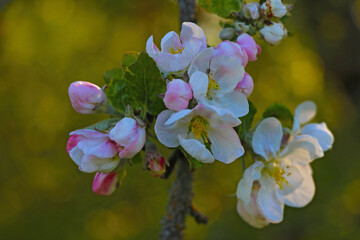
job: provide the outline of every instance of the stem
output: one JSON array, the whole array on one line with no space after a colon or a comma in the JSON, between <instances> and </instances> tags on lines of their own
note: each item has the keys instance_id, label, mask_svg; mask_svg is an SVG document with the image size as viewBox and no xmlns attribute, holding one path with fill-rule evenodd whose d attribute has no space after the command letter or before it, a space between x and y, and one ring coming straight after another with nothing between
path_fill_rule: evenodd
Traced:
<instances>
[{"instance_id":1,"label":"stem","mask_svg":"<svg viewBox=\"0 0 360 240\"><path fill-rule=\"evenodd\" d=\"M178 0L179 11L180 15L180 22L181 24L184 22L192 22L197 23L196 3L195 1L196 0Z\"/></svg>"},{"instance_id":2,"label":"stem","mask_svg":"<svg viewBox=\"0 0 360 240\"><path fill-rule=\"evenodd\" d=\"M185 218L187 214L190 214L192 198L193 198L192 188L192 184L193 176L190 170L189 164L187 160L181 152L179 155L177 172L176 175L176 179L170 191L170 196L167 207L167 212L163 219L162 224L163 226L161 230L160 236L160 240L179 240L183 239L183 231L185 228Z\"/></svg>"},{"instance_id":3,"label":"stem","mask_svg":"<svg viewBox=\"0 0 360 240\"><path fill-rule=\"evenodd\" d=\"M176 162L178 163L178 166L176 174L176 178L171 189L166 214L161 222L163 226L160 233L160 240L182 240L184 236L185 222L186 215L192 216L196 222L205 224L208 222L208 218L197 210L192 204L193 195L192 188L193 175L188 161L182 152L178 148L171 157L171 163L170 168L163 176L163 178L167 178L170 174ZM195 0L178 0L178 4L180 13L180 23L189 21L197 23L196 12L196 5Z\"/></svg>"}]
</instances>

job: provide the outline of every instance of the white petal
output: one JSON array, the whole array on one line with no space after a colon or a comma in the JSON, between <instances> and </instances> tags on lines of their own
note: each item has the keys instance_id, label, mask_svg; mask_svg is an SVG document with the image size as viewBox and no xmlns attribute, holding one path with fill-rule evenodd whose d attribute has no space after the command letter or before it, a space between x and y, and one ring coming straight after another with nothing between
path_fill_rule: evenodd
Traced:
<instances>
[{"instance_id":1,"label":"white petal","mask_svg":"<svg viewBox=\"0 0 360 240\"><path fill-rule=\"evenodd\" d=\"M233 91L238 83L243 79L245 71L243 66L235 59L231 57L222 55L217 55L211 60L210 67L210 72L214 73L213 78L220 86L221 92L225 93Z\"/></svg>"},{"instance_id":2,"label":"white petal","mask_svg":"<svg viewBox=\"0 0 360 240\"><path fill-rule=\"evenodd\" d=\"M200 102L193 110L197 110L193 112L195 112L204 117L208 120L211 127L213 128L234 127L240 124L242 122L237 118L230 112L226 110L213 106L205 104L204 104Z\"/></svg>"},{"instance_id":3,"label":"white petal","mask_svg":"<svg viewBox=\"0 0 360 240\"><path fill-rule=\"evenodd\" d=\"M308 124L303 127L301 131L301 134L309 135L317 139L323 151L325 151L329 150L332 146L334 142L334 137L330 130L328 128L326 124L327 123L321 123L319 124Z\"/></svg>"},{"instance_id":4,"label":"white petal","mask_svg":"<svg viewBox=\"0 0 360 240\"><path fill-rule=\"evenodd\" d=\"M199 40L201 44L201 49L206 48L206 38L203 30L197 25L193 23L189 22L184 22L182 25L182 27L180 35L181 41L182 41L184 45L193 40Z\"/></svg>"},{"instance_id":5,"label":"white petal","mask_svg":"<svg viewBox=\"0 0 360 240\"><path fill-rule=\"evenodd\" d=\"M311 165L305 165L303 166L298 166L303 176L304 180L300 186L291 193L282 197L282 201L287 205L293 207L303 207L309 203L313 198L315 193L315 186L311 172L312 172L310 166Z\"/></svg>"},{"instance_id":6,"label":"white petal","mask_svg":"<svg viewBox=\"0 0 360 240\"><path fill-rule=\"evenodd\" d=\"M280 163L280 167L286 172L282 175L285 179L287 181L282 183L281 187L277 188L276 191L277 195L280 200L283 199L280 197L291 193L297 189L302 183L304 179L298 167L300 165L296 164L293 164L292 165L290 161L283 161Z\"/></svg>"},{"instance_id":7,"label":"white petal","mask_svg":"<svg viewBox=\"0 0 360 240\"><path fill-rule=\"evenodd\" d=\"M208 136L211 142L211 150L215 159L228 164L232 162L244 154L244 149L242 146L238 135L233 128L229 127L223 127L225 128L208 129Z\"/></svg>"},{"instance_id":8,"label":"white petal","mask_svg":"<svg viewBox=\"0 0 360 240\"><path fill-rule=\"evenodd\" d=\"M239 182L237 188L237 193L236 191L237 198L242 200L246 206L249 203L251 199L251 194L253 183L254 181L259 179L261 176L261 171L264 167L263 163L259 161L257 161L245 170L243 176Z\"/></svg>"},{"instance_id":9,"label":"white petal","mask_svg":"<svg viewBox=\"0 0 360 240\"><path fill-rule=\"evenodd\" d=\"M207 97L206 96L208 89L208 81L209 83L208 75L205 74L205 73L198 71L194 73L193 73L190 78L189 83L192 89L195 99L199 100L205 97Z\"/></svg>"},{"instance_id":10,"label":"white petal","mask_svg":"<svg viewBox=\"0 0 360 240\"><path fill-rule=\"evenodd\" d=\"M146 43L146 51L149 55L150 57L154 58L158 55L159 51L159 50L155 44L153 42L153 36L150 36Z\"/></svg>"},{"instance_id":11,"label":"white petal","mask_svg":"<svg viewBox=\"0 0 360 240\"><path fill-rule=\"evenodd\" d=\"M185 109L178 112L174 113L173 113L165 123L165 125L170 125L178 121L183 119L189 115L191 112L192 114L192 110L188 109Z\"/></svg>"},{"instance_id":12,"label":"white petal","mask_svg":"<svg viewBox=\"0 0 360 240\"><path fill-rule=\"evenodd\" d=\"M248 204L246 205L241 201L243 200L238 200L237 205L237 210L239 214L247 223L253 227L258 228L262 228L268 225L269 223L265 217L259 212L256 201L252 201Z\"/></svg>"},{"instance_id":13,"label":"white petal","mask_svg":"<svg viewBox=\"0 0 360 240\"><path fill-rule=\"evenodd\" d=\"M178 135L179 134L184 134L183 129L179 128L175 128L175 123L169 125L165 125L165 123L170 117L174 112L175 111L169 110L163 110L158 116L155 125L155 132L159 141L163 144L168 147L175 147L179 146Z\"/></svg>"},{"instance_id":14,"label":"white petal","mask_svg":"<svg viewBox=\"0 0 360 240\"><path fill-rule=\"evenodd\" d=\"M229 93L221 95L213 100L217 101L216 102L215 104L220 106L218 107L228 110L234 114L234 116L239 117L245 116L249 111L249 105L246 97L243 93L236 91L234 91Z\"/></svg>"},{"instance_id":15,"label":"white petal","mask_svg":"<svg viewBox=\"0 0 360 240\"><path fill-rule=\"evenodd\" d=\"M79 168L80 170L87 173L91 173L96 171L105 172L110 172L116 168L120 160L119 158L114 159L110 158L97 158L93 156L86 156L81 164Z\"/></svg>"},{"instance_id":16,"label":"white petal","mask_svg":"<svg viewBox=\"0 0 360 240\"><path fill-rule=\"evenodd\" d=\"M285 158L290 160L293 162L303 164L307 164L314 160L315 159L323 157L324 154L321 147L318 142L315 138L308 135L301 135L296 137L293 141L288 144L285 148L279 155L281 158Z\"/></svg>"},{"instance_id":17,"label":"white petal","mask_svg":"<svg viewBox=\"0 0 360 240\"><path fill-rule=\"evenodd\" d=\"M165 52L160 52L156 58L155 59L161 72L177 72L183 70L187 68L191 62L194 56L194 54L191 49L184 48L183 52L180 54L173 54Z\"/></svg>"},{"instance_id":18,"label":"white petal","mask_svg":"<svg viewBox=\"0 0 360 240\"><path fill-rule=\"evenodd\" d=\"M134 140L132 139L136 138L136 136L138 132L138 127L137 122L133 118L125 117L117 123L115 127L109 132L109 137L118 144L122 146L126 146L128 144Z\"/></svg>"},{"instance_id":19,"label":"white petal","mask_svg":"<svg viewBox=\"0 0 360 240\"><path fill-rule=\"evenodd\" d=\"M188 74L190 78L191 77L193 73L197 72L198 71L205 73L207 73L210 68L210 61L213 55L214 49L215 48L212 47L205 49L198 54L192 61L188 70Z\"/></svg>"},{"instance_id":20,"label":"white petal","mask_svg":"<svg viewBox=\"0 0 360 240\"><path fill-rule=\"evenodd\" d=\"M258 205L261 212L268 221L272 223L278 223L282 221L283 219L283 215L284 205L277 197L274 190L275 188L275 183L273 179L269 176L266 174L264 174L260 181L261 186L259 191L257 201L258 199Z\"/></svg>"},{"instance_id":21,"label":"white petal","mask_svg":"<svg viewBox=\"0 0 360 240\"><path fill-rule=\"evenodd\" d=\"M214 158L211 153L208 149L207 150L204 144L203 144L199 141L195 139L187 139L179 135L178 137L179 139L180 144L184 149L187 153L188 153L194 158L204 163L210 163L214 162Z\"/></svg>"},{"instance_id":22,"label":"white petal","mask_svg":"<svg viewBox=\"0 0 360 240\"><path fill-rule=\"evenodd\" d=\"M308 122L312 119L313 119L316 114L316 106L314 102L310 101L305 101L296 107L294 115L294 123L293 130L295 131L299 129L301 125L302 125Z\"/></svg>"},{"instance_id":23,"label":"white petal","mask_svg":"<svg viewBox=\"0 0 360 240\"><path fill-rule=\"evenodd\" d=\"M77 146L76 146L71 150L69 151L69 155L72 160L73 160L79 167L81 163L84 155L83 151Z\"/></svg>"},{"instance_id":24,"label":"white petal","mask_svg":"<svg viewBox=\"0 0 360 240\"><path fill-rule=\"evenodd\" d=\"M179 47L179 50L182 50L183 48L183 47L180 41L178 34L173 31L171 31L164 36L161 41L161 51L164 52L169 52L172 47L172 50L177 51Z\"/></svg>"},{"instance_id":25,"label":"white petal","mask_svg":"<svg viewBox=\"0 0 360 240\"><path fill-rule=\"evenodd\" d=\"M265 119L260 122L255 131L252 140L252 144L254 152L262 156L267 160L271 159L276 157L277 152L279 151L282 138L283 135L282 128L280 121L275 118L271 117Z\"/></svg>"}]
</instances>

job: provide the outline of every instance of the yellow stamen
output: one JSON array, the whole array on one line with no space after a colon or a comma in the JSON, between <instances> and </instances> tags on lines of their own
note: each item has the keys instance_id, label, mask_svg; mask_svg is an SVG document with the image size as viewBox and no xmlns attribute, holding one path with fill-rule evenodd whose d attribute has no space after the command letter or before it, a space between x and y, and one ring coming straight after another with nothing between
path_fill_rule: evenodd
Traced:
<instances>
[{"instance_id":1,"label":"yellow stamen","mask_svg":"<svg viewBox=\"0 0 360 240\"><path fill-rule=\"evenodd\" d=\"M290 172L286 174L286 173L284 169L278 166L278 164L274 162L271 163L270 162L268 166L267 164L267 168L269 172L271 177L273 177L276 183L279 187L281 189L283 189L284 184L288 184L288 182L286 179L283 175L285 174L287 175L285 176L290 176L291 174Z\"/></svg>"},{"instance_id":2,"label":"yellow stamen","mask_svg":"<svg viewBox=\"0 0 360 240\"><path fill-rule=\"evenodd\" d=\"M181 50L178 46L177 49L177 51L173 50L175 49L171 47L169 51L169 53L174 54L178 54L182 53L182 52L184 48L181 48Z\"/></svg>"},{"instance_id":3,"label":"yellow stamen","mask_svg":"<svg viewBox=\"0 0 360 240\"><path fill-rule=\"evenodd\" d=\"M207 144L208 141L207 139L208 135L207 129L208 123L208 121L204 118L200 116L196 116L191 120L189 130L194 134L195 138L200 139L202 138Z\"/></svg>"}]
</instances>

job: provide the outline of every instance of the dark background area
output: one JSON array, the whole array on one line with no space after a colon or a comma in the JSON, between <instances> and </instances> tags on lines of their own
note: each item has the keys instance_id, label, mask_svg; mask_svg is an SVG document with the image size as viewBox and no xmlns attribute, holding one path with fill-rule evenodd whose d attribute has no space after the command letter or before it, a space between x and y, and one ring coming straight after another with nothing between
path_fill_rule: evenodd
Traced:
<instances>
[{"instance_id":1,"label":"dark background area","mask_svg":"<svg viewBox=\"0 0 360 240\"><path fill-rule=\"evenodd\" d=\"M88 126L100 120L105 119L107 115L81 115L73 111L66 91L71 82L81 80L103 85L102 74L107 70L118 66L125 51L143 51L148 37L153 34L157 44L168 31L179 29L178 11L176 1L164 0L101 0L2 0L0 4L0 231L0 239L12 240L17 239L87 239L101 240L124 239L157 239L160 229L160 221L165 212L169 189L174 176L167 180L158 179L143 171L141 164L127 168L127 176L117 191L110 197L96 196L91 190L93 175L80 172L65 151L66 142L70 131ZM314 100L318 106L317 122L326 121L335 136L335 146L324 157L312 163L317 190L315 199L303 209L286 208L284 222L259 230L251 228L238 215L235 209L237 199L225 197L234 193L242 172L240 160L230 166L218 162L210 165L206 165L195 173L194 189L196 206L211 219L208 225L197 225L192 218L187 219L186 239L308 239L360 239L360 123L359 119L360 85L360 0L304 0L296 2L292 17L287 24L287 29L294 35L285 39L278 45L273 47L258 39L263 51L256 62L249 63L246 70L253 77L255 84L254 94L249 98L256 104L260 112L272 103L279 102L293 109L304 100ZM204 30L211 45L217 44L219 31L218 18L199 9L199 24Z\"/></svg>"}]
</instances>

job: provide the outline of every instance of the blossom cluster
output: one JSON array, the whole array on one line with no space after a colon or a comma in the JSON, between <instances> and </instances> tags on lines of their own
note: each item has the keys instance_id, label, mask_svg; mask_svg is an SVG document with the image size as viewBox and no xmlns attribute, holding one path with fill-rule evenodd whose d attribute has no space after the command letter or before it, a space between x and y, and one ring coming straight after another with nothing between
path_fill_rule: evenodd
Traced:
<instances>
[{"instance_id":1,"label":"blossom cluster","mask_svg":"<svg viewBox=\"0 0 360 240\"><path fill-rule=\"evenodd\" d=\"M245 154L250 155L254 162L244 172L237 189L237 210L241 217L252 226L259 228L282 221L284 206L303 207L313 199L315 189L310 162L321 157L333 146L334 137L325 123L308 123L316 115L316 107L313 102L307 101L299 105L295 110L292 129L285 128L278 119L271 117L262 119L255 129L249 129L246 140L249 146L244 150L238 130L242 120L250 111L248 98L254 89L253 78L244 70L249 62L256 61L261 49L249 34L242 33L233 41L226 40L215 46L208 46L204 32L196 23L184 22L179 35L172 31L166 34L161 40L160 49L154 44L153 35L146 41L146 56L153 63L160 78L164 83L164 92L155 98L164 103L164 108L156 115L151 115L145 108L141 110L133 109L130 101L126 112L119 112L111 105L112 101L106 93L107 85L102 88L87 82L73 82L69 88L69 95L73 108L80 114L109 113L116 118L89 127L71 132L66 151L82 172L91 173L96 172L93 184L93 192L102 195L111 195L119 184L120 173L125 163L132 163L133 159L144 158L144 168L156 177L162 176L168 165L166 159L162 156L153 140L155 137L164 147L181 149L190 162L196 161L202 164L211 163L217 160L226 164L230 164ZM287 8L279 1L271 0L261 6L257 3L248 3L243 9L245 18L256 20L265 17L269 19L274 17L281 18L287 13ZM259 31L267 42L275 43L276 33L268 29L277 25L273 23L264 27Z\"/></svg>"},{"instance_id":2,"label":"blossom cluster","mask_svg":"<svg viewBox=\"0 0 360 240\"><path fill-rule=\"evenodd\" d=\"M287 36L287 31L283 24L283 22L287 15L288 17L293 6L289 4L283 4L281 0L266 0L260 6L260 2L250 2L244 5L235 20L232 26L228 26L220 33L220 37L224 40L231 39L236 35L243 33L247 33L251 35L255 35L258 30L260 35L264 40L272 45L278 44L283 38Z\"/></svg>"}]
</instances>

